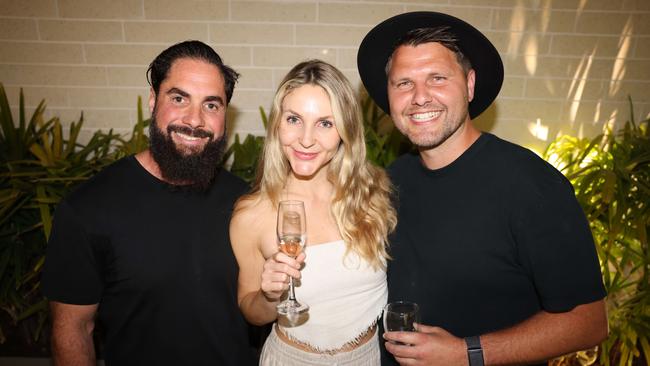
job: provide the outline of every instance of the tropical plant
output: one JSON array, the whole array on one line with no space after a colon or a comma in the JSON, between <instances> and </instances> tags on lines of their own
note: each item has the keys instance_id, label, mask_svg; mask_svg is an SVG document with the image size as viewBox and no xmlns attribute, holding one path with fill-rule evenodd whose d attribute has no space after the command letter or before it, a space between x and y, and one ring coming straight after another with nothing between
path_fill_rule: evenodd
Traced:
<instances>
[{"instance_id":1,"label":"tropical plant","mask_svg":"<svg viewBox=\"0 0 650 366\"><path fill-rule=\"evenodd\" d=\"M146 144L146 136L142 133L148 121L142 119L140 100L138 102L139 118L130 139L126 140L111 130L106 133L98 131L84 144L79 141L79 135L83 125L83 115L65 131L58 117L44 119L45 101L41 102L27 120L23 94L21 89L17 120L13 119L4 87L0 83L0 310L0 343L5 343L8 331L26 341L36 343L40 340L48 315L47 303L40 290L40 275L44 261L45 247L52 225L52 213L59 201L74 187L120 157L141 150Z\"/></svg>"},{"instance_id":2,"label":"tropical plant","mask_svg":"<svg viewBox=\"0 0 650 366\"><path fill-rule=\"evenodd\" d=\"M116 139L116 143L113 145L115 149L115 154L114 158L118 159L127 156L143 151L149 147L149 140L148 136L145 132L148 128L151 122L151 118L145 119L144 117L142 105L142 100L140 96L138 96L137 105L137 120L131 132L129 139L127 140L122 136L111 135Z\"/></svg>"},{"instance_id":3,"label":"tropical plant","mask_svg":"<svg viewBox=\"0 0 650 366\"><path fill-rule=\"evenodd\" d=\"M604 365L650 365L650 250L648 244L648 233L650 226L650 147L649 118L635 124L632 104L630 100L630 118L617 133L608 128L604 134L590 140L565 135L552 142L543 155L564 173L573 184L577 198L584 210L589 221L600 260L604 283L608 293L607 299L610 336L600 346L598 362Z\"/></svg>"},{"instance_id":4,"label":"tropical plant","mask_svg":"<svg viewBox=\"0 0 650 366\"><path fill-rule=\"evenodd\" d=\"M393 123L389 116L381 110L373 100L364 92L361 102L363 120L365 131L365 137L367 152L367 158L376 165L382 167L386 167L398 157L412 148L407 139L395 128Z\"/></svg>"},{"instance_id":5,"label":"tropical plant","mask_svg":"<svg viewBox=\"0 0 650 366\"><path fill-rule=\"evenodd\" d=\"M241 143L239 134L236 134L234 141L225 154L225 159L229 159L232 155L232 160L229 170L234 174L240 177L247 182L250 183L254 180L256 171L263 148L265 137L248 134ZM263 108L259 107L260 114L265 131L268 124L268 118Z\"/></svg>"}]
</instances>

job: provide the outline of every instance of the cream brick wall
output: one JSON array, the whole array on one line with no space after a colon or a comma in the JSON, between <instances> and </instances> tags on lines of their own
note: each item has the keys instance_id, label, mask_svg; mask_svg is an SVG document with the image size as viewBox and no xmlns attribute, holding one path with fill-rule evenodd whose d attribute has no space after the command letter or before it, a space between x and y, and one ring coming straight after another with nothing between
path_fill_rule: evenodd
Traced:
<instances>
[{"instance_id":1,"label":"cream brick wall","mask_svg":"<svg viewBox=\"0 0 650 366\"><path fill-rule=\"evenodd\" d=\"M446 12L466 20L482 30L501 52L506 68L506 78L499 100L476 121L482 128L523 145L541 150L547 143L532 127L539 126L547 130L547 140L561 132L592 136L600 132L604 123L612 119L622 121L628 116L627 95L633 96L637 120L650 114L650 0L357 0L345 1L323 0L193 0L0 0L0 80L7 89L12 107L16 108L20 86L24 89L27 104L32 109L45 97L50 115L58 115L67 122L77 119L83 110L87 136L96 128L110 128L127 132L135 119L137 96L149 97L144 73L152 58L170 44L187 39L198 39L213 45L226 61L242 74L228 116L232 132L262 134L258 106L268 107L278 82L295 63L308 58L321 58L337 66L360 88L356 65L356 49L362 38L373 25L387 17L407 11L429 10Z\"/></svg>"}]
</instances>

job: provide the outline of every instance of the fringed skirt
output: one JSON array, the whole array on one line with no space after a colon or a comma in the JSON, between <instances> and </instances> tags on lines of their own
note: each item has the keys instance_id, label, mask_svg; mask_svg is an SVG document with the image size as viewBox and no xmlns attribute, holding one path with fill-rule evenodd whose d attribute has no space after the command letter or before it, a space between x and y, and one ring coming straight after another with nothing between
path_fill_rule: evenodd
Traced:
<instances>
[{"instance_id":1,"label":"fringed skirt","mask_svg":"<svg viewBox=\"0 0 650 366\"><path fill-rule=\"evenodd\" d=\"M260 360L260 366L289 366L320 365L339 366L343 365L356 366L376 366L380 365L380 355L378 335L378 330L374 336L362 345L350 351L332 354L320 353L314 353L301 350L282 341L278 336L274 326L265 343L262 350Z\"/></svg>"}]
</instances>

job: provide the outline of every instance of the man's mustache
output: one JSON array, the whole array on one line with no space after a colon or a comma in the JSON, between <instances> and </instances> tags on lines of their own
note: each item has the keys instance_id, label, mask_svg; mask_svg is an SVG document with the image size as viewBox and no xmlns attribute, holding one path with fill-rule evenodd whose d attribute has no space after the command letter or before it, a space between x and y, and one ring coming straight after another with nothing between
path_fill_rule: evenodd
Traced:
<instances>
[{"instance_id":1,"label":"man's mustache","mask_svg":"<svg viewBox=\"0 0 650 366\"><path fill-rule=\"evenodd\" d=\"M182 134L193 137L202 138L209 138L211 141L215 135L211 132L207 131L200 128L193 128L188 126L180 125L168 125L167 130L168 134L174 132Z\"/></svg>"}]
</instances>

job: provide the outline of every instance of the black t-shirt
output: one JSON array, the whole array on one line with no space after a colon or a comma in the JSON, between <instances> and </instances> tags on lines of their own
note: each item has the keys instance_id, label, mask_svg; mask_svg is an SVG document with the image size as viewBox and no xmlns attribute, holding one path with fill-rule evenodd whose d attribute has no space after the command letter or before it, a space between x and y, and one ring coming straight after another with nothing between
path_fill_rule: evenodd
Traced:
<instances>
[{"instance_id":1,"label":"black t-shirt","mask_svg":"<svg viewBox=\"0 0 650 366\"><path fill-rule=\"evenodd\" d=\"M420 306L422 323L442 327L458 337L478 335L512 326L543 310L549 312L566 312L580 304L589 303L605 297L598 260L588 223L575 197L571 184L560 172L528 150L500 139L485 132L465 153L448 166L435 170L425 169L418 155L406 155L398 159L388 170L397 190L398 227L391 237L390 253L393 258L388 267L389 301L404 300L417 302Z\"/></svg>"},{"instance_id":2,"label":"black t-shirt","mask_svg":"<svg viewBox=\"0 0 650 366\"><path fill-rule=\"evenodd\" d=\"M96 175L61 202L56 211L53 230L48 246L42 283L44 294L51 300L71 304L99 304L98 319L105 330L105 365L241 365L254 364L254 350L249 345L247 326L238 308L236 297L238 269L229 241L229 221L234 201L247 190L247 184L222 169L209 192L202 193L171 187L151 175L131 156L117 162Z\"/></svg>"}]
</instances>

